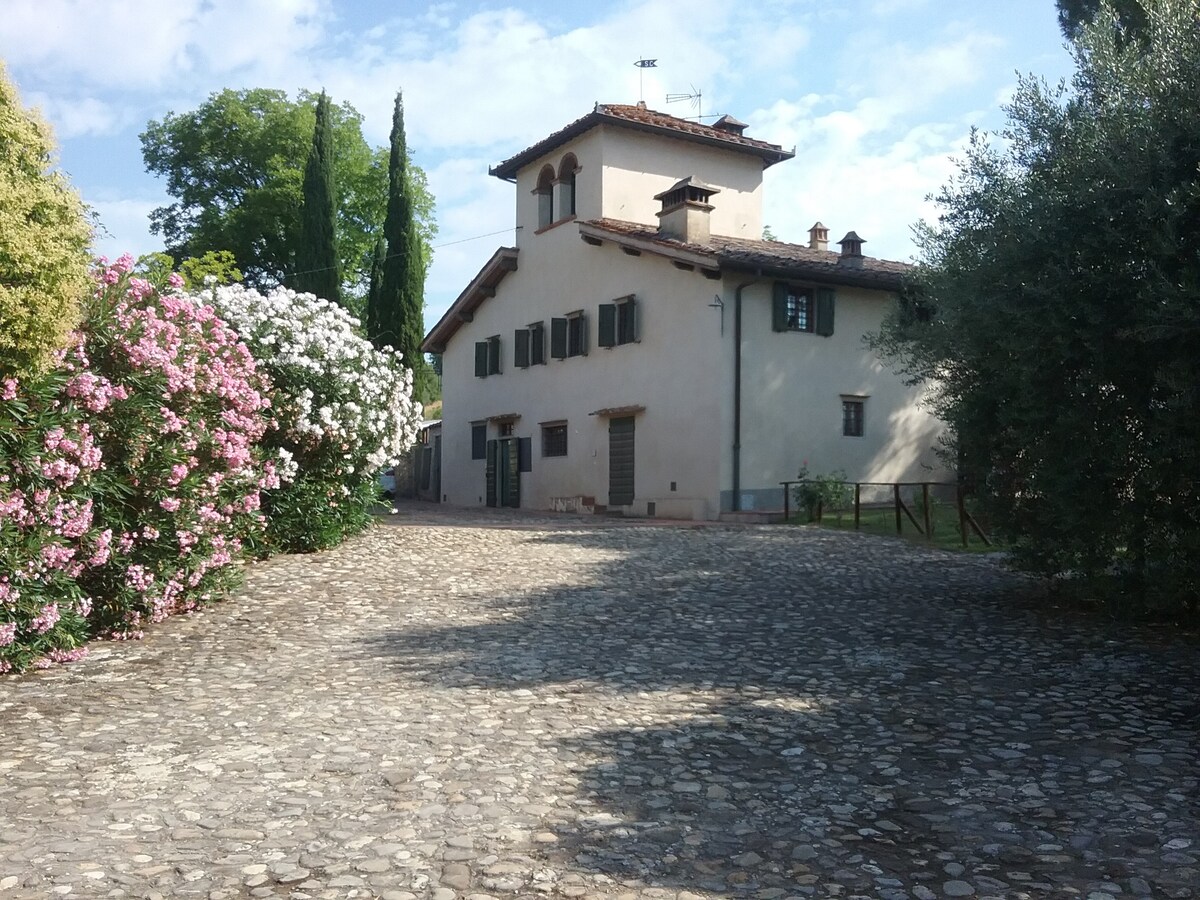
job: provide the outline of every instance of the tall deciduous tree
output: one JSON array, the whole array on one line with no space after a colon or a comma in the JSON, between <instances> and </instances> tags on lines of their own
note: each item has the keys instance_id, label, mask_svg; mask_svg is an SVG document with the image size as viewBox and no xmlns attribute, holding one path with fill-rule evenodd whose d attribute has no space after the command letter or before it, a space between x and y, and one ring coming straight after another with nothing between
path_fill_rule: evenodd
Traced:
<instances>
[{"instance_id":1,"label":"tall deciduous tree","mask_svg":"<svg viewBox=\"0 0 1200 900\"><path fill-rule=\"evenodd\" d=\"M336 302L341 303L339 267L335 243L334 157L329 98L323 90L316 102L314 133L304 176L300 242L295 258L296 272L294 278L294 288Z\"/></svg>"},{"instance_id":2,"label":"tall deciduous tree","mask_svg":"<svg viewBox=\"0 0 1200 900\"><path fill-rule=\"evenodd\" d=\"M149 172L162 176L173 202L152 212L151 229L162 236L175 259L200 256L209 251L230 250L249 285L261 289L289 283L300 238L303 176L315 126L314 95L303 91L294 102L283 91L252 89L217 91L192 112L172 113L149 123L141 137L144 162ZM366 290L371 252L385 213L388 181L386 149L372 149L363 138L359 113L346 103L329 107L333 147L336 218L335 231L344 292L360 299ZM426 248L435 233L432 198L420 168L408 166L419 232Z\"/></svg>"},{"instance_id":3,"label":"tall deciduous tree","mask_svg":"<svg viewBox=\"0 0 1200 900\"><path fill-rule=\"evenodd\" d=\"M403 353L405 363L414 371L414 394L422 403L430 399L432 384L431 374L420 350L423 333L424 286L428 259L416 223L411 179L408 174L409 161L406 140L402 94L398 92L395 100L390 142L388 202L384 228L386 254L376 307L375 330L370 336L377 346L389 345Z\"/></svg>"},{"instance_id":4,"label":"tall deciduous tree","mask_svg":"<svg viewBox=\"0 0 1200 900\"><path fill-rule=\"evenodd\" d=\"M941 218L922 232L923 259L915 295L901 305L876 342L910 374L935 386L936 407L955 430L961 475L981 488L1001 528L1015 541L1014 561L1041 574L1072 572L1106 585L1119 573L1127 596L1160 598L1195 611L1200 593L1200 303L1200 4L1195 0L1145 0L1146 29L1134 43L1101 21L1083 28L1076 42L1077 71L1070 86L1055 90L1027 77L1007 110L1010 122L996 145L977 134L956 178L940 193Z\"/></svg>"},{"instance_id":5,"label":"tall deciduous tree","mask_svg":"<svg viewBox=\"0 0 1200 900\"><path fill-rule=\"evenodd\" d=\"M0 66L0 375L21 374L44 368L54 351L62 346L79 316L79 304L88 289L88 246L92 237L83 203L62 176L52 170L53 141L48 127L33 113L23 108L14 87Z\"/></svg>"}]
</instances>

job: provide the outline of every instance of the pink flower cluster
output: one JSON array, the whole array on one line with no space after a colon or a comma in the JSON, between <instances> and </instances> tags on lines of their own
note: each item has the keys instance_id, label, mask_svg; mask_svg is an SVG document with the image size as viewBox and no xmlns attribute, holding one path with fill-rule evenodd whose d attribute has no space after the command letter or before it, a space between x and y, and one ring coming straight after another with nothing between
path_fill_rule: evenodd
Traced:
<instances>
[{"instance_id":1,"label":"pink flower cluster","mask_svg":"<svg viewBox=\"0 0 1200 900\"><path fill-rule=\"evenodd\" d=\"M262 439L269 422L268 384L237 335L205 304L180 293L159 293L148 281L131 276L132 259L126 256L96 271L97 289L76 339L59 355L56 371L25 381L7 378L0 382L0 573L0 667L0 673L80 659L82 641L101 634L123 639L140 636L140 627L222 594L235 579L245 543L262 534L259 491L279 484L276 471L263 460ZM13 418L23 409L42 410L42 417ZM51 421L39 431L27 422Z\"/></svg>"}]
</instances>

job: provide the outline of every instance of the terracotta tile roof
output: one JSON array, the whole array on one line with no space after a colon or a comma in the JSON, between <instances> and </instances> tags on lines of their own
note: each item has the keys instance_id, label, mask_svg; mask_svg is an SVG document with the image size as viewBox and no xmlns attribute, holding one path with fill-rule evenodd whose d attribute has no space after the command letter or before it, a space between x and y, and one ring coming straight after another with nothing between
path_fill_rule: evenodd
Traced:
<instances>
[{"instance_id":1,"label":"terracotta tile roof","mask_svg":"<svg viewBox=\"0 0 1200 900\"><path fill-rule=\"evenodd\" d=\"M688 243L664 237L653 227L638 223L606 218L584 222L584 226L632 239L640 244L651 245L648 249L659 248L665 255L682 254L709 258L714 266L742 270L761 271L766 275L785 277L801 277L823 282L896 290L900 288L904 277L912 268L911 264L864 256L860 268L842 262L840 254L833 251L812 249L805 245L774 241L754 240L714 235L704 244Z\"/></svg>"},{"instance_id":2,"label":"terracotta tile roof","mask_svg":"<svg viewBox=\"0 0 1200 900\"><path fill-rule=\"evenodd\" d=\"M597 103L593 111L512 157L489 169L489 173L501 178L510 179L527 164L598 125L607 124L671 136L686 140L725 148L758 156L762 159L764 168L794 156L793 152L784 150L778 145L746 137L741 134L673 116L636 105Z\"/></svg>"}]
</instances>

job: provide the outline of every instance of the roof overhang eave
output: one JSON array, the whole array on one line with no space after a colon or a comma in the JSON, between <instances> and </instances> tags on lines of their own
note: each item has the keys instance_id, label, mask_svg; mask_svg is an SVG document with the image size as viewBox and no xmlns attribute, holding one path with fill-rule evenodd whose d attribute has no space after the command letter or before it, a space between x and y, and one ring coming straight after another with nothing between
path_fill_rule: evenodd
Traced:
<instances>
[{"instance_id":1,"label":"roof overhang eave","mask_svg":"<svg viewBox=\"0 0 1200 900\"><path fill-rule=\"evenodd\" d=\"M424 338L420 346L421 351L427 353L443 353L451 337L482 303L486 299L494 294L496 287L508 273L518 268L518 249L513 247L500 247Z\"/></svg>"},{"instance_id":2,"label":"roof overhang eave","mask_svg":"<svg viewBox=\"0 0 1200 900\"><path fill-rule=\"evenodd\" d=\"M821 267L803 264L790 265L742 259L717 253L717 258L722 268L727 270L752 273L761 277L799 279L815 283L866 288L889 291L898 291L904 286L904 276L899 273L871 272L835 267Z\"/></svg>"},{"instance_id":3,"label":"roof overhang eave","mask_svg":"<svg viewBox=\"0 0 1200 900\"><path fill-rule=\"evenodd\" d=\"M713 271L719 268L719 262L715 254L666 244L654 240L613 231L582 221L579 225L581 237L585 236L604 241L608 241L618 246L626 247L665 257L695 266L699 269Z\"/></svg>"}]
</instances>

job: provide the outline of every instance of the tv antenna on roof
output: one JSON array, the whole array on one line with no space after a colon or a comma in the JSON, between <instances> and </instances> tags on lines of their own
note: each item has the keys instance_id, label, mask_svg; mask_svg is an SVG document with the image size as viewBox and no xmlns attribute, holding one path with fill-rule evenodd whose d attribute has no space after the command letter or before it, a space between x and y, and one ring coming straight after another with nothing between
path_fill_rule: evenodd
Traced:
<instances>
[{"instance_id":1,"label":"tv antenna on roof","mask_svg":"<svg viewBox=\"0 0 1200 900\"><path fill-rule=\"evenodd\" d=\"M697 113L695 117L698 121L703 119L702 110L702 92L691 85L691 93L669 93L665 96L667 104L679 102L690 101L690 105Z\"/></svg>"}]
</instances>

